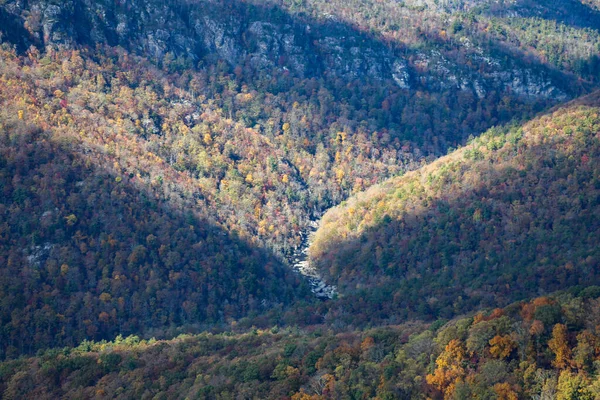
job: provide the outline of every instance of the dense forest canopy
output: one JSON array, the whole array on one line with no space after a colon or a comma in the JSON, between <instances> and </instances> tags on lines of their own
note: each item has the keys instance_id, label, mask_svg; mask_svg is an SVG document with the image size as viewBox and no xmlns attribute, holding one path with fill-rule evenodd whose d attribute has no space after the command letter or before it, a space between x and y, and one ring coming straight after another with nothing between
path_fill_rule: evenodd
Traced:
<instances>
[{"instance_id":1,"label":"dense forest canopy","mask_svg":"<svg viewBox=\"0 0 600 400\"><path fill-rule=\"evenodd\" d=\"M597 305L599 277L600 177L598 168L600 120L600 6L597 0L403 0L115 0L0 0L0 360L0 398L293 398L571 398L597 397ZM297 261L308 265L340 294L326 301L316 299L305 277L290 268ZM310 234L325 213L314 239Z\"/></svg>"},{"instance_id":2,"label":"dense forest canopy","mask_svg":"<svg viewBox=\"0 0 600 400\"><path fill-rule=\"evenodd\" d=\"M458 311L480 306L494 306L571 286L597 283L599 256L596 241L600 234L600 177L597 165L600 154L600 95L596 93L521 125L493 128L464 147L418 170L374 186L328 212L310 250L311 257L327 277L340 286L340 292L350 295L349 303L366 290L372 304L383 318L389 317L425 315L451 316Z\"/></svg>"},{"instance_id":3,"label":"dense forest canopy","mask_svg":"<svg viewBox=\"0 0 600 400\"><path fill-rule=\"evenodd\" d=\"M456 398L515 399L527 398L594 399L600 394L600 382L597 377L599 352L600 292L597 286L586 290L538 298L446 321L439 320L432 324L413 323L336 333L324 327L308 330L283 328L256 329L246 333L183 335L169 341L143 340L136 336L118 337L114 341L84 342L77 347L43 351L34 358L25 358L0 363L0 390L7 399L28 398L140 398L193 398L206 399L239 398L311 400L365 398L380 399L452 399Z\"/></svg>"}]
</instances>

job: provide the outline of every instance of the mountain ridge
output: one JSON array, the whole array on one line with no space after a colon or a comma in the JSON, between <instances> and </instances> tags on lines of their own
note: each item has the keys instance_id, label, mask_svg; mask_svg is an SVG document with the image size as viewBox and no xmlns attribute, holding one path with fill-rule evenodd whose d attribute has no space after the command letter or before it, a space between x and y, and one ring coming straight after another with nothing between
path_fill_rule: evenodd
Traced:
<instances>
[{"instance_id":1,"label":"mountain ridge","mask_svg":"<svg viewBox=\"0 0 600 400\"><path fill-rule=\"evenodd\" d=\"M346 79L363 79L388 80L405 89L421 86L420 81L427 80L425 86L439 91L452 86L481 95L490 91L503 91L507 87L517 90L520 86L523 96L562 99L573 95L572 76L553 77L558 71L548 70L541 62L531 68L515 64L509 74L507 68L498 68L497 63L512 62L507 56L504 60L485 53L502 49L484 49L481 55L468 49L468 43L453 43L427 32L426 40L435 45L434 50L423 53L394 41L387 43L377 33L371 34L351 21L309 19L303 14L294 16L288 9L271 2L181 2L172 5L149 0L112 4L80 1L56 3L41 0L29 2L26 8L11 0L3 5L6 14L13 15L13 24L29 31L32 43L42 48L55 45L71 47L80 44L93 47L97 44L119 45L135 53L161 60L168 54L189 59L193 65L204 58L214 63L214 57L224 60L233 67L248 63L258 70L268 68L288 69L301 77L319 76L327 72ZM451 59L453 52L463 52L473 64L485 63L491 73L482 74L459 60ZM20 43L24 38L20 33L15 39ZM427 64L426 73L419 72ZM318 3L307 7L319 8ZM517 52L511 57L517 61ZM170 15L167 20L161 15Z\"/></svg>"}]
</instances>

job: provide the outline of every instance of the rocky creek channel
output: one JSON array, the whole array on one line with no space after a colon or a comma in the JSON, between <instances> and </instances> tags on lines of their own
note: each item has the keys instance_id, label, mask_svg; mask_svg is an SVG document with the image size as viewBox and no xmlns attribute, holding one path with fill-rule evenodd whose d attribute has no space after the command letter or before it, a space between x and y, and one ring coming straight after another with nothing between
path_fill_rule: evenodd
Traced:
<instances>
[{"instance_id":1,"label":"rocky creek channel","mask_svg":"<svg viewBox=\"0 0 600 400\"><path fill-rule=\"evenodd\" d=\"M311 290L316 297L323 300L332 299L338 291L335 286L326 284L326 283L316 269L311 266L309 257L308 256L308 250L312 242L319 225L320 220L315 221L311 221L309 228L305 231L301 233L302 240L301 245L297 247L293 254L288 259L293 269L297 271L307 279L311 287Z\"/></svg>"}]
</instances>

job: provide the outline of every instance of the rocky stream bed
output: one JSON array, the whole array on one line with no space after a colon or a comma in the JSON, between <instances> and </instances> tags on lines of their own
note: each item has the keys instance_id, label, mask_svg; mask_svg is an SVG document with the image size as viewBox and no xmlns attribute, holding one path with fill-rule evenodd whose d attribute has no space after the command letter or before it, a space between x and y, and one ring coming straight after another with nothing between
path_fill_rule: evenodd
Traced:
<instances>
[{"instance_id":1,"label":"rocky stream bed","mask_svg":"<svg viewBox=\"0 0 600 400\"><path fill-rule=\"evenodd\" d=\"M301 233L302 238L302 242L288 259L293 269L297 271L307 279L311 287L311 290L316 297L324 300L331 299L337 294L337 290L335 286L327 284L316 269L311 264L308 255L308 251L319 225L320 220L311 221L309 228L305 231Z\"/></svg>"}]
</instances>

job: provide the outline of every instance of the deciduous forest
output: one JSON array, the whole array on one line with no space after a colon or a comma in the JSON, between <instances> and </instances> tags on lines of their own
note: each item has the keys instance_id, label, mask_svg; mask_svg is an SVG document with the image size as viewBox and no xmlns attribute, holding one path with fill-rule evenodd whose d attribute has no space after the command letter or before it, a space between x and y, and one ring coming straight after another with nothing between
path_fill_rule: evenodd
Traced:
<instances>
[{"instance_id":1,"label":"deciduous forest","mask_svg":"<svg viewBox=\"0 0 600 400\"><path fill-rule=\"evenodd\" d=\"M600 5L597 0L403 0L127 0L0 0L0 398L101 398L454 399L593 399L598 397L600 266ZM318 296L317 285L332 287L330 295Z\"/></svg>"}]
</instances>

